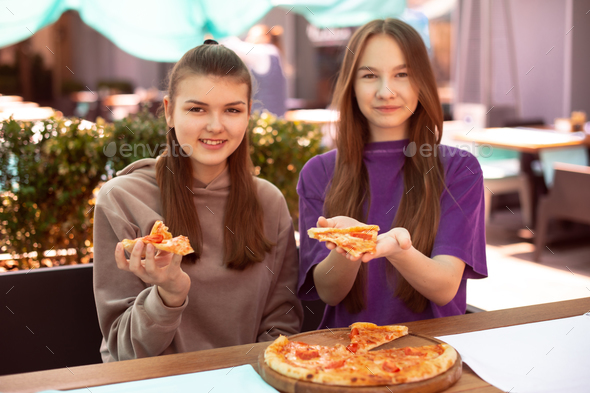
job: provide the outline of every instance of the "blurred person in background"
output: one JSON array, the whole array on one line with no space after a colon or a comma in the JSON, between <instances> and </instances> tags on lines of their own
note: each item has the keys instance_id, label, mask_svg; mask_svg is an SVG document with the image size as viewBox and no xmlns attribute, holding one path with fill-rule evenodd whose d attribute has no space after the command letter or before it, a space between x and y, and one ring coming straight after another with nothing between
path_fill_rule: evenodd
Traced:
<instances>
[{"instance_id":1,"label":"blurred person in background","mask_svg":"<svg viewBox=\"0 0 590 393\"><path fill-rule=\"evenodd\" d=\"M287 98L287 83L284 70L286 67L282 59L283 52L281 39L284 29L280 26L270 26L259 24L251 27L244 42L237 37L230 37L221 41L223 45L235 51L242 59L250 70L256 82L256 90L252 110L266 110L278 116L284 116L286 109L285 102Z\"/></svg>"}]
</instances>

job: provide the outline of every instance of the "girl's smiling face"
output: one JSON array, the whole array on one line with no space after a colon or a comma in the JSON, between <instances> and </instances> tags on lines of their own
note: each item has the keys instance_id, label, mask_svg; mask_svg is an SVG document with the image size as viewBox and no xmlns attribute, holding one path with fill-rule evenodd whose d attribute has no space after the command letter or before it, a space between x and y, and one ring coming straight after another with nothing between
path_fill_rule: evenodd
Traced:
<instances>
[{"instance_id":1,"label":"girl's smiling face","mask_svg":"<svg viewBox=\"0 0 590 393\"><path fill-rule=\"evenodd\" d=\"M248 86L244 83L236 82L233 78L191 74L185 77L179 82L173 106L168 95L164 99L165 111L168 127L174 127L177 139L186 155L190 154L193 170L193 176L207 185L225 169L228 157L236 150L244 138L249 119L248 94Z\"/></svg>"},{"instance_id":2,"label":"girl's smiling face","mask_svg":"<svg viewBox=\"0 0 590 393\"><path fill-rule=\"evenodd\" d=\"M370 133L370 142L397 140L407 138L409 119L416 110L418 103L418 92L410 82L411 76L407 67L405 57L397 42L387 34L377 34L367 40L359 61L354 80L354 91L359 108L368 121Z\"/></svg>"}]
</instances>

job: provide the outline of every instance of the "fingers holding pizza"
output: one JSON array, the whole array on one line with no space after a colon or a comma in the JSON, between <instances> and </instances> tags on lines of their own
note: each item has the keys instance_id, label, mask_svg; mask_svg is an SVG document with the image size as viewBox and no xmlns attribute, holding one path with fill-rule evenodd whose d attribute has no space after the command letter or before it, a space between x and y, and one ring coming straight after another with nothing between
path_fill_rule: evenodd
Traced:
<instances>
[{"instance_id":1,"label":"fingers holding pizza","mask_svg":"<svg viewBox=\"0 0 590 393\"><path fill-rule=\"evenodd\" d=\"M327 218L320 216L317 222L318 227L327 228L345 228L366 225L353 218L345 216L336 216L331 218Z\"/></svg>"},{"instance_id":2,"label":"fingers holding pizza","mask_svg":"<svg viewBox=\"0 0 590 393\"><path fill-rule=\"evenodd\" d=\"M150 235L133 240L125 239L116 246L115 259L119 269L131 272L147 284L157 286L159 294L164 304L170 307L176 307L183 304L190 288L191 280L187 273L182 270L181 264L183 255L193 251L187 239L182 236L173 238L161 221L157 221ZM131 254L128 260L125 255L125 250Z\"/></svg>"},{"instance_id":3,"label":"fingers holding pizza","mask_svg":"<svg viewBox=\"0 0 590 393\"><path fill-rule=\"evenodd\" d=\"M366 225L352 218L344 216L336 216L331 218L319 217L317 224L318 228L312 228L308 230L308 235L312 238L325 242L328 249L333 250L353 261L358 261L364 253L375 251L376 240L379 227L375 225Z\"/></svg>"},{"instance_id":4,"label":"fingers holding pizza","mask_svg":"<svg viewBox=\"0 0 590 393\"><path fill-rule=\"evenodd\" d=\"M156 249L163 251L179 254L183 256L194 252L187 237L181 236L173 237L163 222L158 220L154 224L149 235L132 240L128 239L124 239L121 243L127 252L131 253L136 243L141 242L145 244L153 244ZM145 252L141 256L145 256Z\"/></svg>"},{"instance_id":5,"label":"fingers holding pizza","mask_svg":"<svg viewBox=\"0 0 590 393\"><path fill-rule=\"evenodd\" d=\"M404 228L398 227L378 236L379 227L375 225L366 225L352 218L344 216L337 216L328 219L324 217L320 217L317 223L318 227L309 229L307 234L312 238L325 242L328 249L334 250L352 261L357 261L368 262L373 259L383 257L391 257L398 253L410 249L412 244L409 232Z\"/></svg>"}]
</instances>

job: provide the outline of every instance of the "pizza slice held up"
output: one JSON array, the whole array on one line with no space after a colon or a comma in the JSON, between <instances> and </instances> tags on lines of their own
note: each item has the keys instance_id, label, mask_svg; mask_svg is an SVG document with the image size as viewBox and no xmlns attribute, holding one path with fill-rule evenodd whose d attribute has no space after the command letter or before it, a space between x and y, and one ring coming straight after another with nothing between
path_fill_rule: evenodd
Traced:
<instances>
[{"instance_id":1,"label":"pizza slice held up","mask_svg":"<svg viewBox=\"0 0 590 393\"><path fill-rule=\"evenodd\" d=\"M132 240L128 239L121 240L125 250L131 253L135 245L139 241L141 241L145 244L152 244L156 249L177 254L183 255L183 256L194 252L193 248L190 245L189 239L184 236L173 237L172 235L162 221L156 221L149 235ZM144 249L142 257L145 257L145 249Z\"/></svg>"},{"instance_id":2,"label":"pizza slice held up","mask_svg":"<svg viewBox=\"0 0 590 393\"><path fill-rule=\"evenodd\" d=\"M367 252L375 252L377 235L380 228L376 225L364 225L345 228L312 228L308 230L309 237L324 242L331 242L344 249L354 257L358 257Z\"/></svg>"}]
</instances>

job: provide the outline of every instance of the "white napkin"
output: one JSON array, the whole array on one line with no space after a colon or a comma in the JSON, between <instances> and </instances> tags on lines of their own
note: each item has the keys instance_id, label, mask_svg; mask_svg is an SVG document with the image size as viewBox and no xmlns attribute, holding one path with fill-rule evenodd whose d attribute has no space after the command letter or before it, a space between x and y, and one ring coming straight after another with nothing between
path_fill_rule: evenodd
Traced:
<instances>
[{"instance_id":1,"label":"white napkin","mask_svg":"<svg viewBox=\"0 0 590 393\"><path fill-rule=\"evenodd\" d=\"M442 336L437 338L453 346L460 354L463 360L482 379L505 392L516 393L534 392L538 393L551 392L586 393L590 392L590 312L581 316L507 327L454 335Z\"/></svg>"}]
</instances>

